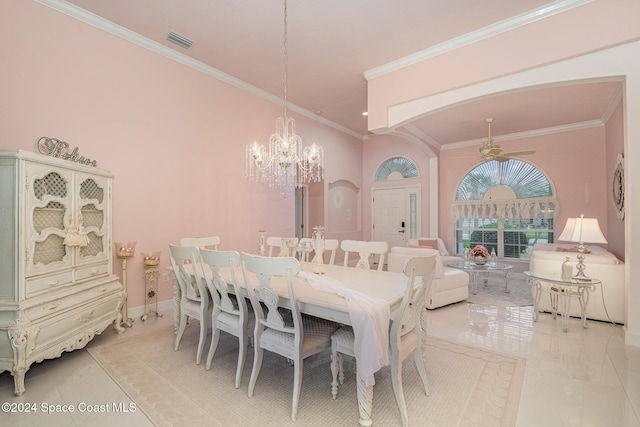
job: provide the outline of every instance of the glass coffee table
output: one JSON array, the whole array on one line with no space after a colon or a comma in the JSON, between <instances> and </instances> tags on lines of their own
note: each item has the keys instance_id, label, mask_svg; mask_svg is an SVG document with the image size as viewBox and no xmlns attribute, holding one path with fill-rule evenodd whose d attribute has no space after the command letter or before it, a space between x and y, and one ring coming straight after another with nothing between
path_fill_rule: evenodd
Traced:
<instances>
[{"instance_id":1,"label":"glass coffee table","mask_svg":"<svg viewBox=\"0 0 640 427\"><path fill-rule=\"evenodd\" d=\"M446 265L450 267L463 270L469 273L471 277L470 284L470 292L475 295L477 293L478 279L478 275L481 273L504 273L505 288L505 292L509 292L508 285L508 276L513 266L509 264L488 262L484 264L476 264L472 261L466 261L462 262L457 262Z\"/></svg>"}]
</instances>

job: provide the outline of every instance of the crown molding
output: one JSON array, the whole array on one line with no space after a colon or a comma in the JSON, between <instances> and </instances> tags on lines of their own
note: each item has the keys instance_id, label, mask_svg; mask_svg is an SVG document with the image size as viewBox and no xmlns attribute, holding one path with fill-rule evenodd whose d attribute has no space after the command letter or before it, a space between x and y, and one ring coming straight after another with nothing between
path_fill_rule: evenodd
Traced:
<instances>
[{"instance_id":1,"label":"crown molding","mask_svg":"<svg viewBox=\"0 0 640 427\"><path fill-rule=\"evenodd\" d=\"M432 137L414 125L410 123L400 127L405 129L405 130L419 139L424 143L430 146L439 150L442 148L441 144Z\"/></svg>"},{"instance_id":2,"label":"crown molding","mask_svg":"<svg viewBox=\"0 0 640 427\"><path fill-rule=\"evenodd\" d=\"M611 117L617 107L622 99L622 95L624 83L618 87L618 89L610 101L602 115L600 119L605 125Z\"/></svg>"},{"instance_id":3,"label":"crown molding","mask_svg":"<svg viewBox=\"0 0 640 427\"><path fill-rule=\"evenodd\" d=\"M126 40L167 58L175 61L202 73L281 106L285 106L283 99L213 67L174 50L160 43L150 39L68 2L64 0L34 0L37 2L78 20ZM297 105L287 102L287 108L299 114L361 140L366 139L366 135L359 134L350 129L331 121Z\"/></svg>"},{"instance_id":4,"label":"crown molding","mask_svg":"<svg viewBox=\"0 0 640 427\"><path fill-rule=\"evenodd\" d=\"M604 123L600 120L591 120L588 121L540 129L496 136L492 135L492 139L497 143L499 142L541 136L564 132L568 132L604 126ZM484 136L483 138L446 144L443 144L441 150L449 150L478 145L483 143L488 139Z\"/></svg>"},{"instance_id":5,"label":"crown molding","mask_svg":"<svg viewBox=\"0 0 640 427\"><path fill-rule=\"evenodd\" d=\"M426 49L364 72L364 76L367 81L410 66L415 64L494 36L516 29L546 18L589 3L595 0L559 0L552 3L496 23L458 37L451 39L427 49Z\"/></svg>"}]
</instances>

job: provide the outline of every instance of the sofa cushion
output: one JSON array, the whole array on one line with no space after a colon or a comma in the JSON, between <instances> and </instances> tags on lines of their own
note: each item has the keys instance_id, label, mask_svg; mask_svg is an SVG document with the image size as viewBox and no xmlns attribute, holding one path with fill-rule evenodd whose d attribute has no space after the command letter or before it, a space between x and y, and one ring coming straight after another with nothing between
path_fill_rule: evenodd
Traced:
<instances>
[{"instance_id":1,"label":"sofa cushion","mask_svg":"<svg viewBox=\"0 0 640 427\"><path fill-rule=\"evenodd\" d=\"M412 248L423 248L432 249L436 249L436 247L435 246L425 245L410 245L407 247Z\"/></svg>"},{"instance_id":2,"label":"sofa cushion","mask_svg":"<svg viewBox=\"0 0 640 427\"><path fill-rule=\"evenodd\" d=\"M418 245L421 246L427 246L433 248L438 248L438 243L437 239L418 239Z\"/></svg>"},{"instance_id":3,"label":"sofa cushion","mask_svg":"<svg viewBox=\"0 0 640 427\"><path fill-rule=\"evenodd\" d=\"M434 247L439 250L441 256L448 256L449 253L444 242L441 238L435 238L421 237L417 239L408 239L407 246L420 246L419 240L423 240L425 244L427 240L434 242Z\"/></svg>"},{"instance_id":4,"label":"sofa cushion","mask_svg":"<svg viewBox=\"0 0 640 427\"><path fill-rule=\"evenodd\" d=\"M468 286L469 280L469 275L465 271L457 269L445 267L443 276L438 282L437 286L439 291L443 291Z\"/></svg>"},{"instance_id":5,"label":"sofa cushion","mask_svg":"<svg viewBox=\"0 0 640 427\"><path fill-rule=\"evenodd\" d=\"M388 270L400 272L404 270L405 263L412 257L427 257L435 255L436 257L436 263L433 278L442 278L444 275L444 269L441 257L439 251L435 249L424 248L392 247L388 255Z\"/></svg>"},{"instance_id":6,"label":"sofa cushion","mask_svg":"<svg viewBox=\"0 0 640 427\"><path fill-rule=\"evenodd\" d=\"M574 244L541 244L539 243L534 245L533 252L535 252L538 259L557 260L564 261L566 256L571 256L573 260L577 254L570 252ZM591 245L587 247L588 252L585 252L585 263L610 264L624 264L617 257L610 252L599 246Z\"/></svg>"}]
</instances>

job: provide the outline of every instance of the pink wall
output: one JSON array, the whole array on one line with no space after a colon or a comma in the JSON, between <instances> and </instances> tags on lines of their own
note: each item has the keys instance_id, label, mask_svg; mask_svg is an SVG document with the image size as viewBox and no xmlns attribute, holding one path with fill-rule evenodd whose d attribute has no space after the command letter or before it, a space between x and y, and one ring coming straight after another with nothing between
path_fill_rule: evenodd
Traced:
<instances>
[{"instance_id":1,"label":"pink wall","mask_svg":"<svg viewBox=\"0 0 640 427\"><path fill-rule=\"evenodd\" d=\"M636 0L596 0L584 5L510 31L496 35L376 78L368 81L368 117L370 130L393 127L396 123L388 123L388 108L404 102L495 78L619 44L640 38L640 28L637 24L637 18L640 14L640 3Z\"/></svg>"},{"instance_id":2,"label":"pink wall","mask_svg":"<svg viewBox=\"0 0 640 427\"><path fill-rule=\"evenodd\" d=\"M137 252L162 250L161 272L169 265L167 245L187 236L220 235L223 249L255 252L259 228L267 229L269 235L293 236L294 230L294 198L283 199L277 190L245 180L245 146L255 140L265 143L274 131L276 117L282 114L281 107L32 1L4 0L0 16L0 36L20 43L1 43L0 92L3 101L0 112L0 148L34 150L34 141L43 136L55 137L80 148L81 155L98 160L98 166L110 170L114 175L113 238L118 241L137 241ZM324 146L327 161L326 182L347 178L361 186L361 141L304 117L294 116L297 121L297 132L308 145L314 141ZM128 263L129 307L143 305L142 261ZM171 283L160 283L159 300L172 299ZM120 263L115 260L115 273L119 274Z\"/></svg>"},{"instance_id":3,"label":"pink wall","mask_svg":"<svg viewBox=\"0 0 640 427\"><path fill-rule=\"evenodd\" d=\"M606 148L606 175L605 179L607 200L607 232L605 235L608 241L608 249L620 259L625 261L625 236L624 221L618 219L613 199L612 187L613 175L617 159L619 153L624 153L623 103L620 102L607 123L605 128Z\"/></svg>"},{"instance_id":4,"label":"pink wall","mask_svg":"<svg viewBox=\"0 0 640 427\"><path fill-rule=\"evenodd\" d=\"M555 194L560 204L560 209L557 217L556 230L560 234L568 217L575 217L583 213L588 217L607 218L607 195L605 155L604 127L594 128L501 142L501 146L509 151L517 151L535 149L537 153L527 156L522 156L522 160L528 161L545 173L555 189ZM439 200L440 236L446 243L448 248L454 249L454 225L450 220L449 207L462 177L478 164L478 147L473 146L454 150L445 150L441 152L440 165L440 187ZM607 221L601 221L602 232L607 236Z\"/></svg>"},{"instance_id":5,"label":"pink wall","mask_svg":"<svg viewBox=\"0 0 640 427\"><path fill-rule=\"evenodd\" d=\"M557 219L557 231L561 232L567 218L582 213L604 219L601 224L605 236L609 236L610 217L607 201L610 197L609 178L610 174L604 161L608 148L605 139L605 126L509 141L501 141L501 145L511 151L535 149L537 154L521 157L526 161L530 162L545 173L554 187L556 196L561 204ZM398 155L405 156L416 162L420 170L422 190L422 234L428 233L429 215L429 189L428 156L412 143L397 137L379 136L364 142L363 165L363 188L364 192L363 221L366 238L370 238L371 222L371 206L368 202L373 186L399 185L397 181L373 184L373 175L380 164L389 157ZM449 208L461 178L479 163L478 146L440 151L439 166L438 210L440 235L450 250L454 250L454 225L451 221ZM616 124L614 115L607 128L621 127ZM410 184L409 179L401 184Z\"/></svg>"}]
</instances>

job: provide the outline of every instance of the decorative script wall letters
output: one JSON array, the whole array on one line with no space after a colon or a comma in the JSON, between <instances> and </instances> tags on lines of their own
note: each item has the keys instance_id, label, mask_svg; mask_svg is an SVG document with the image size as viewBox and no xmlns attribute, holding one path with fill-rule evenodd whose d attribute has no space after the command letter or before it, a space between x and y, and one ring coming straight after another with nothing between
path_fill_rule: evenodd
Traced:
<instances>
[{"instance_id":1,"label":"decorative script wall letters","mask_svg":"<svg viewBox=\"0 0 640 427\"><path fill-rule=\"evenodd\" d=\"M97 166L97 161L89 159L79 155L79 150L78 146L69 151L69 144L63 141L54 138L42 137L36 141L35 147L38 152L42 154L78 163L95 167Z\"/></svg>"}]
</instances>

